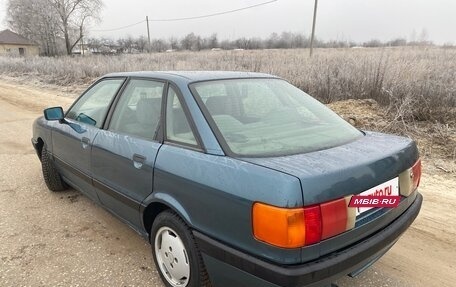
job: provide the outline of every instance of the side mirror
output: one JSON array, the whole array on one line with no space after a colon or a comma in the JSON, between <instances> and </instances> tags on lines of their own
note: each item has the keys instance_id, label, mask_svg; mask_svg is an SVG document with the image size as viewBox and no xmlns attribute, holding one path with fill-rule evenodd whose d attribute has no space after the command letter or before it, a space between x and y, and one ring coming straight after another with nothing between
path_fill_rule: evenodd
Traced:
<instances>
[{"instance_id":1,"label":"side mirror","mask_svg":"<svg viewBox=\"0 0 456 287\"><path fill-rule=\"evenodd\" d=\"M64 119L64 115L62 107L51 107L53 108L48 108L44 110L44 116L46 120L51 121L61 121Z\"/></svg>"}]
</instances>

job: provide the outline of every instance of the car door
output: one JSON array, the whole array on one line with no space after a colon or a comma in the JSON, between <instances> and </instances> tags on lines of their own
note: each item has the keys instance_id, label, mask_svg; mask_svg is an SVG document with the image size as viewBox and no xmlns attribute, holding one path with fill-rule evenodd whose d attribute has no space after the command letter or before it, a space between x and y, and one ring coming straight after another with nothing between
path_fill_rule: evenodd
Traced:
<instances>
[{"instance_id":1,"label":"car door","mask_svg":"<svg viewBox=\"0 0 456 287\"><path fill-rule=\"evenodd\" d=\"M99 197L102 204L125 220L133 227L138 229L140 225L139 208L142 201L152 192L153 170L155 159L161 144L157 139L157 135L160 125L162 100L164 91L165 83L160 81L133 78L128 83L114 108L106 129L99 132L93 144L92 153L92 168L94 176L93 181Z\"/></svg>"},{"instance_id":2,"label":"car door","mask_svg":"<svg viewBox=\"0 0 456 287\"><path fill-rule=\"evenodd\" d=\"M73 105L68 111L65 116L65 123L54 122L55 127L52 133L52 151L56 164L65 180L83 192L93 200L98 201L95 190L93 188L91 179L90 160L92 142L103 125L106 115L113 100L126 78L108 78L100 81L95 84L84 93Z\"/></svg>"}]
</instances>

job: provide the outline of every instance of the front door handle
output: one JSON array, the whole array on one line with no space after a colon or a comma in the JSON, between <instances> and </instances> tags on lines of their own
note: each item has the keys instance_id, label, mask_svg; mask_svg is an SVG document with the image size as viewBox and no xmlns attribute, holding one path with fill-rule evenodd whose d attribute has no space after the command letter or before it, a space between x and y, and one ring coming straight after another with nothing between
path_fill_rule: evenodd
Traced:
<instances>
[{"instance_id":1,"label":"front door handle","mask_svg":"<svg viewBox=\"0 0 456 287\"><path fill-rule=\"evenodd\" d=\"M134 154L133 157L133 161L134 167L138 169L142 168L142 167L146 160L146 157L138 154Z\"/></svg>"},{"instance_id":2,"label":"front door handle","mask_svg":"<svg viewBox=\"0 0 456 287\"><path fill-rule=\"evenodd\" d=\"M86 137L83 137L81 140L82 146L85 150L90 144L90 139Z\"/></svg>"}]
</instances>

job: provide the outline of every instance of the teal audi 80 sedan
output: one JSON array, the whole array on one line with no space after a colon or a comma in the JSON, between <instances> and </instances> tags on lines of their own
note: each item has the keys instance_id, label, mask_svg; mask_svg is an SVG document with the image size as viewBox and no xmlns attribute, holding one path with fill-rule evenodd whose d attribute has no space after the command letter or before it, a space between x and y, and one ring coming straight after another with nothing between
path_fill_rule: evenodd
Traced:
<instances>
[{"instance_id":1,"label":"teal audi 80 sedan","mask_svg":"<svg viewBox=\"0 0 456 287\"><path fill-rule=\"evenodd\" d=\"M322 104L285 80L267 74L240 72L136 72L107 74L94 83L65 111L60 107L49 108L34 122L32 142L41 161L44 179L50 191L62 191L72 186L117 216L149 241L157 270L166 286L325 286L341 276L358 274L386 253L412 223L420 211L422 198L417 189L421 175L421 164L416 144L407 138L356 129ZM375 196L384 192L399 199L396 207L354 207L349 204L352 196Z\"/></svg>"}]
</instances>

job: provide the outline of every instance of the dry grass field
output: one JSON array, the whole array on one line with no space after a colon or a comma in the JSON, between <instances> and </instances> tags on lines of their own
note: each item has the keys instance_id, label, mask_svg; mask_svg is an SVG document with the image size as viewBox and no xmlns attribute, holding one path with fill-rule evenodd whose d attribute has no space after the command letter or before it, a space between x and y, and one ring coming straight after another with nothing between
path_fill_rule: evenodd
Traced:
<instances>
[{"instance_id":1,"label":"dry grass field","mask_svg":"<svg viewBox=\"0 0 456 287\"><path fill-rule=\"evenodd\" d=\"M388 110L401 119L429 120L444 123L455 120L456 109L456 49L433 47L409 47L399 48L319 49L311 59L307 49L283 50L222 51L180 52L131 55L46 58L0 58L0 74L16 77L34 77L45 83L64 86L87 83L104 74L115 71L156 70L237 70L269 73L283 77L298 87L326 103L348 99L373 99L382 105L388 106Z\"/></svg>"},{"instance_id":2,"label":"dry grass field","mask_svg":"<svg viewBox=\"0 0 456 287\"><path fill-rule=\"evenodd\" d=\"M354 124L363 128L394 133L412 137L418 141L422 154L455 163L456 157L456 49L436 47L404 47L400 48L318 49L311 59L306 49L274 50L178 52L111 56L95 55L83 57L35 58L0 58L0 75L29 83L59 86L71 92L80 90L96 78L108 73L117 71L154 70L235 70L263 72L280 76L325 103L334 103L337 111L337 101L351 99L355 100L370 99L359 108L367 110L353 118L350 107L346 108L342 107L342 114ZM454 165L442 164L438 162L436 166L451 173L455 171Z\"/></svg>"},{"instance_id":3,"label":"dry grass field","mask_svg":"<svg viewBox=\"0 0 456 287\"><path fill-rule=\"evenodd\" d=\"M456 118L456 49L433 47L409 47L399 48L318 49L311 59L306 49L284 50L216 51L159 53L133 55L44 58L0 58L0 74L14 76L38 78L41 82L63 86L85 84L104 74L115 71L154 70L238 70L271 73L282 77L325 103L347 99L373 99L382 105L388 106L390 111L402 119L428 120L446 123Z\"/></svg>"}]
</instances>

